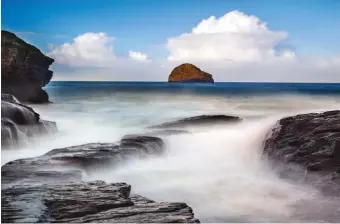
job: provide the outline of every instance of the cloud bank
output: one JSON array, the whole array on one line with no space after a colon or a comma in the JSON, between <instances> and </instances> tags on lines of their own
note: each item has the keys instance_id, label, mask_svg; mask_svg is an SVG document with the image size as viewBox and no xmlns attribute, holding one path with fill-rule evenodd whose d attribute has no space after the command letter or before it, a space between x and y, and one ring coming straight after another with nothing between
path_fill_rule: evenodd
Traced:
<instances>
[{"instance_id":1,"label":"cloud bank","mask_svg":"<svg viewBox=\"0 0 340 224\"><path fill-rule=\"evenodd\" d=\"M98 33L84 33L75 38L70 42L58 46L52 45L48 55L54 58L56 62L54 66L55 73L54 80L102 80L125 81L166 81L173 67L185 62L193 63L214 76L215 81L247 81L270 82L340 82L340 57L326 58L301 58L290 48L286 47L290 37L286 31L277 31L269 29L266 23L262 21L257 17L252 15L248 15L236 10L227 13L219 18L212 16L201 21L189 32L165 39L164 50L168 50L168 56L164 58L149 59L146 53L129 50L125 56L117 56L114 50L114 38L102 32Z\"/></svg>"},{"instance_id":2,"label":"cloud bank","mask_svg":"<svg viewBox=\"0 0 340 224\"><path fill-rule=\"evenodd\" d=\"M105 33L102 32L98 33L93 33L89 32L78 36L79 37L74 38L72 43L65 43L51 50L48 54L50 57L54 58L57 64L59 64L77 67L105 67L109 65L116 57L113 48L113 44L114 38L109 36Z\"/></svg>"},{"instance_id":3,"label":"cloud bank","mask_svg":"<svg viewBox=\"0 0 340 224\"><path fill-rule=\"evenodd\" d=\"M267 25L258 18L254 16L249 16L237 10L225 14L219 18L212 16L207 19L202 20L197 26L192 29L191 33L184 33L177 37L171 38L167 41L167 46L170 52L169 60L203 60L222 60L234 62L249 62L269 60L284 58L293 59L295 56L294 52L286 49L280 53L274 48L287 39L288 33L281 31L272 31L267 28Z\"/></svg>"}]
</instances>

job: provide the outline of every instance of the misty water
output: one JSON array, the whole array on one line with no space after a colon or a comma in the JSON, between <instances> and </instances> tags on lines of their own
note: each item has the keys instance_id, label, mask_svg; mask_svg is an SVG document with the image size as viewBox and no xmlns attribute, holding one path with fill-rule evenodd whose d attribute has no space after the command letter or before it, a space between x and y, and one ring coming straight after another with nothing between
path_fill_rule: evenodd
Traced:
<instances>
[{"instance_id":1,"label":"misty water","mask_svg":"<svg viewBox=\"0 0 340 224\"><path fill-rule=\"evenodd\" d=\"M325 199L313 188L281 179L275 174L262 155L263 143L267 135L278 120L284 116L307 112L316 112L340 108L340 95L304 94L290 93L256 94L204 94L188 91L141 91L101 88L52 86L47 88L53 103L46 105L30 105L45 119L57 122L59 133L55 136L39 138L18 150L2 150L2 164L15 159L38 156L56 148L94 142L117 142L125 134L136 134L149 132L148 126L185 117L207 114L221 114L241 116L244 120L240 123L221 126L200 127L190 128L191 133L162 137L166 144L166 152L164 156L129 161L115 169L109 168L84 176L84 180L103 180L109 182L126 182L132 185L133 192L157 201L184 202L193 208L196 217L205 222L223 222L310 221L311 214L304 205L320 204Z\"/></svg>"}]
</instances>

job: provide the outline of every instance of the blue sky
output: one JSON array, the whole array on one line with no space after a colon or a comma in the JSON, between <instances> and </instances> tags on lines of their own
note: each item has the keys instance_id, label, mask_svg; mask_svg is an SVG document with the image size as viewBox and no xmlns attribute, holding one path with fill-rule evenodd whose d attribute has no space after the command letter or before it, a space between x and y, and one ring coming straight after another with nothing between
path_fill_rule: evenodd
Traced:
<instances>
[{"instance_id":1,"label":"blue sky","mask_svg":"<svg viewBox=\"0 0 340 224\"><path fill-rule=\"evenodd\" d=\"M141 51L147 51L152 55L164 56L161 47L168 37L175 36L188 31L200 21L212 15L219 16L236 9L250 15L255 15L263 21L267 22L270 29L275 30L283 30L289 33L290 42L296 49L299 54L321 54L332 55L340 52L340 0L283 0L279 1L267 0L175 0L168 1L150 0L102 0L98 1L92 0L60 0L56 1L48 0L2 0L2 29L18 32L33 32L37 34L19 33L23 38L37 45L42 49L47 50L47 43L53 43L57 44L68 41L80 34L87 32L105 32L112 36L116 37L115 48L118 55L125 54L127 50L131 48ZM53 35L64 35L57 38Z\"/></svg>"},{"instance_id":2,"label":"blue sky","mask_svg":"<svg viewBox=\"0 0 340 224\"><path fill-rule=\"evenodd\" d=\"M340 0L168 0L29 0L2 0L2 28L13 32L23 39L36 46L56 60L53 66L57 79L122 80L154 80L164 81L175 64L185 62L196 63L214 74L217 81L292 81L297 80L340 81ZM276 74L279 67L282 74ZM276 65L268 64L274 61ZM141 61L148 62L141 65Z\"/></svg>"}]
</instances>

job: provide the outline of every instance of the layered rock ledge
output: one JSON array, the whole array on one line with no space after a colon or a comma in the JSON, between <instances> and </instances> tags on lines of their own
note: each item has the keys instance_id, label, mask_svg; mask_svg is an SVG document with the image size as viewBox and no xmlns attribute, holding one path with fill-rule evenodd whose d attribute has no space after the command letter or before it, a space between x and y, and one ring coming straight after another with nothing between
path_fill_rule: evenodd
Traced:
<instances>
[{"instance_id":1,"label":"layered rock ledge","mask_svg":"<svg viewBox=\"0 0 340 224\"><path fill-rule=\"evenodd\" d=\"M24 222L28 223L39 222L48 223L52 222L65 223L73 222L78 223L88 222L127 223L199 223L198 219L195 218L191 208L184 203L175 203L163 202L159 203L143 197L139 195L130 195L131 186L125 183L120 183L108 184L102 181L73 183L61 185L37 185L33 186L27 185L22 185L2 190L2 196L1 209L2 211L1 222Z\"/></svg>"},{"instance_id":2,"label":"layered rock ledge","mask_svg":"<svg viewBox=\"0 0 340 224\"><path fill-rule=\"evenodd\" d=\"M210 83L214 83L214 81L212 75L208 73L203 71L194 65L192 64L186 63L178 66L173 69L170 75L169 74L168 82L199 82Z\"/></svg>"},{"instance_id":3,"label":"layered rock ledge","mask_svg":"<svg viewBox=\"0 0 340 224\"><path fill-rule=\"evenodd\" d=\"M12 94L22 102L41 103L45 103L49 102L49 97L45 90L42 89L45 85L49 83L52 77L53 73L48 67L54 62L54 59L46 56L37 48L27 43L12 33L4 30L1 30L1 81L2 93Z\"/></svg>"},{"instance_id":4,"label":"layered rock ledge","mask_svg":"<svg viewBox=\"0 0 340 224\"><path fill-rule=\"evenodd\" d=\"M1 222L77 222L140 223L187 223L200 222L194 216L192 209L184 203L168 202L156 202L139 195L131 194L131 186L125 183L106 183L102 181L84 182L83 177L104 168L109 169L125 161L135 158L142 158L148 156L157 156L165 152L163 140L156 137L131 135L123 137L118 143L93 143L63 148L55 149L39 157L15 160L4 165L1 170L2 180L1 208L2 212L1 217Z\"/></svg>"}]
</instances>

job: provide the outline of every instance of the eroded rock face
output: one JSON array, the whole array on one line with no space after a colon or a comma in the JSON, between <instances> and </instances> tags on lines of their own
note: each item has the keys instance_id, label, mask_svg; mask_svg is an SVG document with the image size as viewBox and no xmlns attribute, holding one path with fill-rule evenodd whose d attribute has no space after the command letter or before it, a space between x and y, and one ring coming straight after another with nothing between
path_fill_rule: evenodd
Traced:
<instances>
[{"instance_id":1,"label":"eroded rock face","mask_svg":"<svg viewBox=\"0 0 340 224\"><path fill-rule=\"evenodd\" d=\"M53 72L49 70L49 67L55 60L44 55L40 50L33 46L28 44L14 34L10 32L2 30L1 33L1 81L2 93L12 94L21 101L27 101L35 103L45 103L49 101L47 93L41 88L51 81Z\"/></svg>"},{"instance_id":2,"label":"eroded rock face","mask_svg":"<svg viewBox=\"0 0 340 224\"><path fill-rule=\"evenodd\" d=\"M160 154L164 152L164 144L161 138L146 136L133 136L124 136L121 141L116 144L110 143L94 143L70 147L55 149L39 157L15 160L4 165L1 170L2 181L1 207L2 211L1 222L79 222L138 223L145 222L150 223L173 222L182 222L186 223L199 222L194 216L191 208L184 203L169 203L165 202L159 203L138 195L130 195L131 186L125 183L118 183L108 184L102 181L82 182L84 174L88 174L92 171L105 166L113 166L134 157L141 157Z\"/></svg>"},{"instance_id":3,"label":"eroded rock face","mask_svg":"<svg viewBox=\"0 0 340 224\"><path fill-rule=\"evenodd\" d=\"M185 63L174 68L169 76L168 82L199 82L214 83L214 81L212 75L208 73L201 70L193 64Z\"/></svg>"},{"instance_id":4,"label":"eroded rock face","mask_svg":"<svg viewBox=\"0 0 340 224\"><path fill-rule=\"evenodd\" d=\"M335 111L330 111L322 113L313 113L294 116L281 119L277 127L273 129L271 136L265 141L264 152L273 162L273 164L281 176L288 178L313 184L321 189L326 195L335 195L340 196L340 110Z\"/></svg>"},{"instance_id":5,"label":"eroded rock face","mask_svg":"<svg viewBox=\"0 0 340 224\"><path fill-rule=\"evenodd\" d=\"M201 115L199 116L195 116L181 119L164 123L162 124L152 126L152 128L178 128L195 126L210 125L220 125L233 123L238 122L242 120L241 118L236 116L222 115Z\"/></svg>"},{"instance_id":6,"label":"eroded rock face","mask_svg":"<svg viewBox=\"0 0 340 224\"><path fill-rule=\"evenodd\" d=\"M2 94L1 99L1 147L14 147L19 145L23 141L31 137L38 135L51 134L56 132L57 130L55 122L47 121L40 119L40 115L33 110L32 108L22 104L12 95L6 94Z\"/></svg>"}]
</instances>

